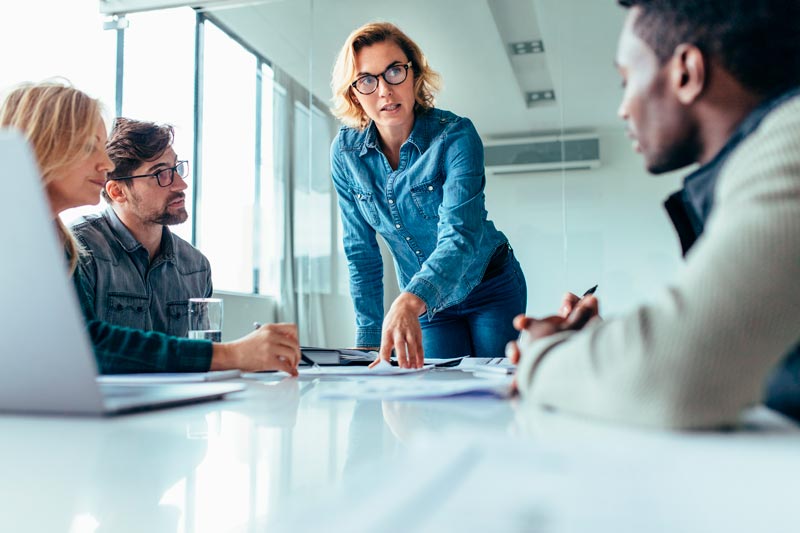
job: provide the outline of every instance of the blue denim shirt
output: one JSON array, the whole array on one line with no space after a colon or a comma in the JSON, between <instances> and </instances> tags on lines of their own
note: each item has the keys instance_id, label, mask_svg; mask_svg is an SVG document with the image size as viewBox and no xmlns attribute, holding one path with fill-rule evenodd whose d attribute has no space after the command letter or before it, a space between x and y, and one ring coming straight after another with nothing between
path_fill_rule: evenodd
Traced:
<instances>
[{"instance_id":1,"label":"blue denim shirt","mask_svg":"<svg viewBox=\"0 0 800 533\"><path fill-rule=\"evenodd\" d=\"M383 309L382 263L375 232L382 236L393 254L400 289L416 295L425 302L429 319L440 311L463 301L480 282L491 256L507 239L487 218L484 193L485 182L484 153L481 140L470 120L439 108L417 115L411 134L401 147L398 168L394 171L381 150L374 122L362 131L346 127L341 128L331 147L332 178L338 194L344 230L343 240L350 273L350 288L357 319L356 346L376 346L380 344Z\"/></svg>"},{"instance_id":2,"label":"blue denim shirt","mask_svg":"<svg viewBox=\"0 0 800 533\"><path fill-rule=\"evenodd\" d=\"M163 229L160 253L151 262L146 248L136 240L109 206L103 213L83 217L73 224L72 232L84 249L75 274L83 290L79 292L81 306L86 316L121 326L149 331L156 331L184 338L188 331L187 300L193 297L209 297L212 292L210 264L205 256L187 242L172 234L166 225Z\"/></svg>"}]
</instances>

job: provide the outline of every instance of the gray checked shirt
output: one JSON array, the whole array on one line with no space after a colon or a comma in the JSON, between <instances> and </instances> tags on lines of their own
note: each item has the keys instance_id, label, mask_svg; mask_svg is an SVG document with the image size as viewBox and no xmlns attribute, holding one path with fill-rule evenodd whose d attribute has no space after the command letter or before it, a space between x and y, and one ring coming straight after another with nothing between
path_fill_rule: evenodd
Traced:
<instances>
[{"instance_id":1,"label":"gray checked shirt","mask_svg":"<svg viewBox=\"0 0 800 533\"><path fill-rule=\"evenodd\" d=\"M83 217L74 222L71 229L84 250L75 275L80 277L81 285L86 288L80 294L81 305L85 315L117 325L144 330L153 330L181 337L186 336L188 331L187 300L193 297L209 297L212 293L211 271L209 261L202 253L164 226L160 252L151 262L146 248L131 233L109 206L104 212Z\"/></svg>"}]
</instances>

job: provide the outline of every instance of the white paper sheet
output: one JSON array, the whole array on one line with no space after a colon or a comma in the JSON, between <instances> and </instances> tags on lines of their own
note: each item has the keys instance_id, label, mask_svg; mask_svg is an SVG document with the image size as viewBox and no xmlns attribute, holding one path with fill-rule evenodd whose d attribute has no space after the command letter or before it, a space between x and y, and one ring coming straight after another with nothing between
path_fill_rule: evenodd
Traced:
<instances>
[{"instance_id":1,"label":"white paper sheet","mask_svg":"<svg viewBox=\"0 0 800 533\"><path fill-rule=\"evenodd\" d=\"M384 361L372 368L365 366L322 366L319 368L299 368L298 370L301 376L329 376L352 377L395 376L413 374L417 374L429 371L434 366L430 365L426 365L419 369L411 368L402 368L394 366Z\"/></svg>"},{"instance_id":2,"label":"white paper sheet","mask_svg":"<svg viewBox=\"0 0 800 533\"><path fill-rule=\"evenodd\" d=\"M373 379L355 384L351 382L329 387L320 393L320 397L331 398L345 398L369 400L373 399L388 400L407 400L441 398L465 395L484 395L504 398L510 396L512 377L498 377L494 379L478 379L472 378L460 380L383 380Z\"/></svg>"}]
</instances>

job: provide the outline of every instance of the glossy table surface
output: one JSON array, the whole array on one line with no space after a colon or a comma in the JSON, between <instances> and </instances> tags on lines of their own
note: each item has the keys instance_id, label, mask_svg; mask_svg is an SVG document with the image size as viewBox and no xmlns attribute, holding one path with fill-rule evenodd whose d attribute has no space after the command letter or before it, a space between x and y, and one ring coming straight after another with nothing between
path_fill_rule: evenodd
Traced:
<instances>
[{"instance_id":1,"label":"glossy table surface","mask_svg":"<svg viewBox=\"0 0 800 533\"><path fill-rule=\"evenodd\" d=\"M359 387L359 382L329 378L288 378L268 373L256 379L246 379L247 390L219 401L105 419L0 415L0 531L82 532L357 531L589 531L800 531L794 519L800 474L800 431L786 420L762 407L749 411L738 431L685 433L644 431L594 423L534 409L517 400L477 397L408 401L325 399L323 394L329 387ZM459 371L435 371L424 375L392 379L452 380L479 379Z\"/></svg>"}]
</instances>

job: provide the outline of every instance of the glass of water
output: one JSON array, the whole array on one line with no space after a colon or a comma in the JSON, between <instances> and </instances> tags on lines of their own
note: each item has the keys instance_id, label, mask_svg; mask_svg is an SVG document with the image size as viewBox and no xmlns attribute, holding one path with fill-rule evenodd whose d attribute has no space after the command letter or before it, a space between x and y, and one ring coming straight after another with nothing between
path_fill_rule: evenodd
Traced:
<instances>
[{"instance_id":1,"label":"glass of water","mask_svg":"<svg viewBox=\"0 0 800 533\"><path fill-rule=\"evenodd\" d=\"M191 339L206 339L215 342L221 342L222 321L223 313L223 303L222 299L216 298L190 298L188 301L188 310L189 326L188 337Z\"/></svg>"}]
</instances>

